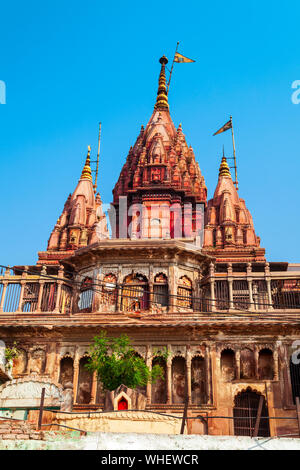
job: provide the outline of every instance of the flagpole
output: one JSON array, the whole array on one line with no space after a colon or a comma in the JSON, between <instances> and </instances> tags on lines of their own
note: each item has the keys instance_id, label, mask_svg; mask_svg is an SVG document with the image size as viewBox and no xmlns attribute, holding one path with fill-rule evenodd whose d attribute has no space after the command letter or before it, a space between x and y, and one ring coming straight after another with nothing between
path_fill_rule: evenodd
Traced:
<instances>
[{"instance_id":1,"label":"flagpole","mask_svg":"<svg viewBox=\"0 0 300 470\"><path fill-rule=\"evenodd\" d=\"M101 121L99 124L98 147L97 158L96 172L95 177L94 191L96 194L97 188L97 181L98 177L99 161L100 149L101 131Z\"/></svg>"},{"instance_id":2,"label":"flagpole","mask_svg":"<svg viewBox=\"0 0 300 470\"><path fill-rule=\"evenodd\" d=\"M167 86L167 95L168 93L171 80L172 73L174 64L177 51L178 50L179 42L177 42L176 48L172 64L170 72L169 80Z\"/></svg>"},{"instance_id":3,"label":"flagpole","mask_svg":"<svg viewBox=\"0 0 300 470\"><path fill-rule=\"evenodd\" d=\"M235 175L235 179L234 183L236 187L237 191L238 189L238 185L237 172L236 155L235 146L234 133L233 129L232 116L230 116L231 127L232 137L233 149L234 163Z\"/></svg>"}]
</instances>

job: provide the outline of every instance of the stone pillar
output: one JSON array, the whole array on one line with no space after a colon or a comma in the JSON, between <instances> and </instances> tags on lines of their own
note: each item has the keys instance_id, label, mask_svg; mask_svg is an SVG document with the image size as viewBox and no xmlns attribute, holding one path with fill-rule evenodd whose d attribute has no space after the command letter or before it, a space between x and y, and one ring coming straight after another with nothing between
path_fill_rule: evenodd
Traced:
<instances>
[{"instance_id":1,"label":"stone pillar","mask_svg":"<svg viewBox=\"0 0 300 470\"><path fill-rule=\"evenodd\" d=\"M215 293L214 274L214 265L211 261L209 269L210 294L210 309L211 311L215 311L216 310L215 305Z\"/></svg>"},{"instance_id":2,"label":"stone pillar","mask_svg":"<svg viewBox=\"0 0 300 470\"><path fill-rule=\"evenodd\" d=\"M74 403L78 402L77 401L78 380L79 376L79 361L80 359L78 350L77 349L75 353L74 364L74 372L73 381L74 399Z\"/></svg>"},{"instance_id":3,"label":"stone pillar","mask_svg":"<svg viewBox=\"0 0 300 470\"><path fill-rule=\"evenodd\" d=\"M172 312L176 312L177 310L177 306L176 297L177 293L176 284L176 269L174 264L171 264L169 268L169 290L170 294L169 301L169 311Z\"/></svg>"},{"instance_id":4,"label":"stone pillar","mask_svg":"<svg viewBox=\"0 0 300 470\"><path fill-rule=\"evenodd\" d=\"M41 306L43 294L44 287L45 281L43 281L39 280L39 292L37 305L36 309L36 313L40 313L41 311Z\"/></svg>"},{"instance_id":5,"label":"stone pillar","mask_svg":"<svg viewBox=\"0 0 300 470\"><path fill-rule=\"evenodd\" d=\"M258 381L259 377L258 367L259 355L259 351L257 345L254 345L254 351L255 367L255 377Z\"/></svg>"},{"instance_id":6,"label":"stone pillar","mask_svg":"<svg viewBox=\"0 0 300 470\"><path fill-rule=\"evenodd\" d=\"M205 362L206 382L207 402L207 404L212 404L212 395L211 376L211 370L210 351L210 347L208 346L206 346L205 357Z\"/></svg>"},{"instance_id":7,"label":"stone pillar","mask_svg":"<svg viewBox=\"0 0 300 470\"><path fill-rule=\"evenodd\" d=\"M273 305L271 289L271 283L270 270L269 263L266 263L265 266L265 278L267 287L268 301L268 310L273 310Z\"/></svg>"},{"instance_id":8,"label":"stone pillar","mask_svg":"<svg viewBox=\"0 0 300 470\"><path fill-rule=\"evenodd\" d=\"M117 291L117 300L116 311L120 312L121 311L122 293L122 288L121 286L123 281L122 276L122 268L120 265L119 267L117 281L117 286L118 284Z\"/></svg>"},{"instance_id":9,"label":"stone pillar","mask_svg":"<svg viewBox=\"0 0 300 470\"><path fill-rule=\"evenodd\" d=\"M94 371L93 374L92 380L91 395L90 404L94 404L96 403L97 385L97 371Z\"/></svg>"},{"instance_id":10,"label":"stone pillar","mask_svg":"<svg viewBox=\"0 0 300 470\"><path fill-rule=\"evenodd\" d=\"M58 280L57 283L58 284L56 300L55 308L53 313L60 313L60 312L59 308L60 304L61 291L63 282L62 280ZM64 276L64 268L61 266L59 269L58 273L58 277L62 279Z\"/></svg>"},{"instance_id":11,"label":"stone pillar","mask_svg":"<svg viewBox=\"0 0 300 470\"><path fill-rule=\"evenodd\" d=\"M172 404L172 359L170 355L167 359L167 404ZM168 347L169 351L171 350Z\"/></svg>"},{"instance_id":12,"label":"stone pillar","mask_svg":"<svg viewBox=\"0 0 300 470\"><path fill-rule=\"evenodd\" d=\"M8 281L4 281L3 284L2 296L0 306L0 312L3 312L4 303L5 299L6 292L8 284Z\"/></svg>"},{"instance_id":13,"label":"stone pillar","mask_svg":"<svg viewBox=\"0 0 300 470\"><path fill-rule=\"evenodd\" d=\"M149 369L152 370L152 362L151 349L151 345L147 344L146 351L146 364ZM152 389L152 384L147 382L146 389L147 405L150 405L151 403Z\"/></svg>"},{"instance_id":14,"label":"stone pillar","mask_svg":"<svg viewBox=\"0 0 300 470\"><path fill-rule=\"evenodd\" d=\"M251 263L248 263L247 266L247 278L249 294L249 304L250 302L249 309L250 311L254 311L253 293L252 288L252 276L251 278L252 270Z\"/></svg>"},{"instance_id":15,"label":"stone pillar","mask_svg":"<svg viewBox=\"0 0 300 470\"><path fill-rule=\"evenodd\" d=\"M192 386L191 367L191 356L190 351L187 351L186 358L186 376L187 386L186 388L187 392L187 396L189 404L193 403L192 402L192 389L191 384Z\"/></svg>"},{"instance_id":16,"label":"stone pillar","mask_svg":"<svg viewBox=\"0 0 300 470\"><path fill-rule=\"evenodd\" d=\"M16 313L21 313L22 311L22 305L23 301L24 293L26 282L28 267L27 265L25 268L25 269L22 274L21 286L21 290L20 295L19 302Z\"/></svg>"},{"instance_id":17,"label":"stone pillar","mask_svg":"<svg viewBox=\"0 0 300 470\"><path fill-rule=\"evenodd\" d=\"M235 353L236 369L236 380L240 380L240 352L238 349Z\"/></svg>"},{"instance_id":18,"label":"stone pillar","mask_svg":"<svg viewBox=\"0 0 300 470\"><path fill-rule=\"evenodd\" d=\"M234 309L233 296L233 280L232 278L228 278L229 297L229 307L230 309Z\"/></svg>"},{"instance_id":19,"label":"stone pillar","mask_svg":"<svg viewBox=\"0 0 300 470\"><path fill-rule=\"evenodd\" d=\"M279 365L278 360L279 362L278 351L276 350L275 349L273 353L274 367L274 380L279 380Z\"/></svg>"},{"instance_id":20,"label":"stone pillar","mask_svg":"<svg viewBox=\"0 0 300 470\"><path fill-rule=\"evenodd\" d=\"M233 272L232 267L232 263L228 263L227 273L227 277L229 294L229 309L234 309L233 296L233 278L232 276Z\"/></svg>"}]
</instances>

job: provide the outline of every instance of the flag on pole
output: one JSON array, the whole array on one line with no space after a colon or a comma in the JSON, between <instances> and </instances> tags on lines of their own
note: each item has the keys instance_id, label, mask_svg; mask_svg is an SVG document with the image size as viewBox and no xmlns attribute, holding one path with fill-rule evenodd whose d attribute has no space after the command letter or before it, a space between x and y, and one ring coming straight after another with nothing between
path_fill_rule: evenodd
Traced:
<instances>
[{"instance_id":1,"label":"flag on pole","mask_svg":"<svg viewBox=\"0 0 300 470\"><path fill-rule=\"evenodd\" d=\"M217 131L212 135L214 136L221 133L226 131L232 128L232 121L231 119L226 123Z\"/></svg>"},{"instance_id":2,"label":"flag on pole","mask_svg":"<svg viewBox=\"0 0 300 470\"><path fill-rule=\"evenodd\" d=\"M174 62L179 63L191 63L196 61L191 59L190 59L177 52L176 51L174 58Z\"/></svg>"}]
</instances>

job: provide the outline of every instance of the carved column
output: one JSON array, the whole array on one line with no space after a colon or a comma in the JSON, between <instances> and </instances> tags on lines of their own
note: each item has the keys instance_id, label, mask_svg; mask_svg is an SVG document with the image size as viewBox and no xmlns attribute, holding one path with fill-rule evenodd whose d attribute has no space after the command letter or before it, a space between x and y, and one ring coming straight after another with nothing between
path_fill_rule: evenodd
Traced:
<instances>
[{"instance_id":1,"label":"carved column","mask_svg":"<svg viewBox=\"0 0 300 470\"><path fill-rule=\"evenodd\" d=\"M192 402L192 389L191 384L192 386L191 369L191 356L190 351L187 350L186 359L186 376L187 386L186 388L187 392L187 396L189 404L193 403Z\"/></svg>"},{"instance_id":2,"label":"carved column","mask_svg":"<svg viewBox=\"0 0 300 470\"><path fill-rule=\"evenodd\" d=\"M169 355L167 359L167 404L172 404L172 359L170 355ZM168 346L169 351L170 353L170 349Z\"/></svg>"},{"instance_id":3,"label":"carved column","mask_svg":"<svg viewBox=\"0 0 300 470\"><path fill-rule=\"evenodd\" d=\"M215 292L214 273L214 265L211 261L209 269L210 278L209 276L210 288L210 307L211 311L215 311L216 310L215 305Z\"/></svg>"},{"instance_id":4,"label":"carved column","mask_svg":"<svg viewBox=\"0 0 300 470\"><path fill-rule=\"evenodd\" d=\"M212 395L211 376L211 370L210 351L210 347L208 346L206 346L205 357L205 367L206 377L206 381L207 389L206 387L207 395L207 404L212 404Z\"/></svg>"},{"instance_id":5,"label":"carved column","mask_svg":"<svg viewBox=\"0 0 300 470\"><path fill-rule=\"evenodd\" d=\"M149 369L152 370L152 364L151 349L151 345L147 344L146 349L146 364ZM147 405L150 405L151 403L152 389L152 384L147 382L146 389Z\"/></svg>"},{"instance_id":6,"label":"carved column","mask_svg":"<svg viewBox=\"0 0 300 470\"><path fill-rule=\"evenodd\" d=\"M117 286L118 284L117 291L117 302L116 309L119 313L121 310L122 292L122 288L121 285L123 280L122 279L122 267L119 266L117 281Z\"/></svg>"},{"instance_id":7,"label":"carved column","mask_svg":"<svg viewBox=\"0 0 300 470\"><path fill-rule=\"evenodd\" d=\"M96 403L97 385L97 371L94 371L93 374L92 380L91 395L90 404L94 404Z\"/></svg>"},{"instance_id":8,"label":"carved column","mask_svg":"<svg viewBox=\"0 0 300 470\"><path fill-rule=\"evenodd\" d=\"M79 376L79 361L80 359L78 350L77 349L75 353L74 364L74 372L73 381L74 399L74 403L78 402L77 401L78 380Z\"/></svg>"},{"instance_id":9,"label":"carved column","mask_svg":"<svg viewBox=\"0 0 300 470\"><path fill-rule=\"evenodd\" d=\"M255 378L258 379L259 379L258 363L259 361L259 353L258 346L256 345L254 345L254 351L255 367Z\"/></svg>"},{"instance_id":10,"label":"carved column","mask_svg":"<svg viewBox=\"0 0 300 470\"><path fill-rule=\"evenodd\" d=\"M271 283L270 270L269 263L266 263L265 266L265 278L267 287L268 301L268 310L273 310L273 305L271 289Z\"/></svg>"},{"instance_id":11,"label":"carved column","mask_svg":"<svg viewBox=\"0 0 300 470\"><path fill-rule=\"evenodd\" d=\"M171 312L175 312L177 311L176 294L177 296L176 281L176 274L175 269L176 269L174 264L171 264L169 268L169 290L170 294L169 303L169 311Z\"/></svg>"},{"instance_id":12,"label":"carved column","mask_svg":"<svg viewBox=\"0 0 300 470\"><path fill-rule=\"evenodd\" d=\"M279 361L278 351L276 350L275 349L273 354L274 366L274 380L279 380L279 365L278 361Z\"/></svg>"},{"instance_id":13,"label":"carved column","mask_svg":"<svg viewBox=\"0 0 300 470\"><path fill-rule=\"evenodd\" d=\"M62 280L58 280L57 283L58 284L56 300L55 308L53 313L59 313L60 311L59 307L60 305L60 299L62 286L63 282ZM58 273L58 277L62 279L64 276L64 268L62 267L60 267Z\"/></svg>"},{"instance_id":14,"label":"carved column","mask_svg":"<svg viewBox=\"0 0 300 470\"><path fill-rule=\"evenodd\" d=\"M248 263L247 266L247 277L249 296L249 304L250 302L249 309L250 311L254 311L253 293L252 288L252 276L251 278L252 270L251 263Z\"/></svg>"}]
</instances>

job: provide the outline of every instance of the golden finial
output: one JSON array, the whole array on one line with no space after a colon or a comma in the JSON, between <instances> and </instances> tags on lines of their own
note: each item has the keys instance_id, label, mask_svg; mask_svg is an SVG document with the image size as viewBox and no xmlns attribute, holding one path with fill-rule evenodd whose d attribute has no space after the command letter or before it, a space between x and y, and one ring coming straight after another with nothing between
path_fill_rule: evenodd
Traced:
<instances>
[{"instance_id":1,"label":"golden finial","mask_svg":"<svg viewBox=\"0 0 300 470\"><path fill-rule=\"evenodd\" d=\"M168 101L167 92L166 82L165 67L168 62L168 59L164 56L163 56L158 60L161 64L161 71L159 77L159 85L157 95L156 103L154 107L154 109L169 109Z\"/></svg>"},{"instance_id":2,"label":"golden finial","mask_svg":"<svg viewBox=\"0 0 300 470\"><path fill-rule=\"evenodd\" d=\"M219 177L222 176L227 176L231 177L230 169L229 168L226 158L224 154L224 145L223 148L223 155L221 163L219 170Z\"/></svg>"},{"instance_id":3,"label":"golden finial","mask_svg":"<svg viewBox=\"0 0 300 470\"><path fill-rule=\"evenodd\" d=\"M88 144L88 151L86 160L85 165L83 169L82 174L80 179L88 179L92 181L92 176L90 164L90 154L91 148Z\"/></svg>"}]
</instances>

